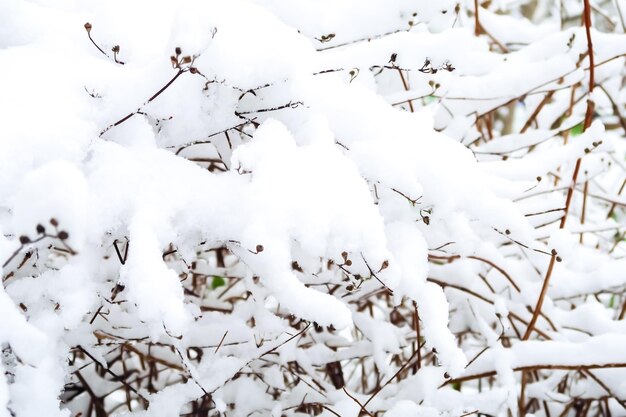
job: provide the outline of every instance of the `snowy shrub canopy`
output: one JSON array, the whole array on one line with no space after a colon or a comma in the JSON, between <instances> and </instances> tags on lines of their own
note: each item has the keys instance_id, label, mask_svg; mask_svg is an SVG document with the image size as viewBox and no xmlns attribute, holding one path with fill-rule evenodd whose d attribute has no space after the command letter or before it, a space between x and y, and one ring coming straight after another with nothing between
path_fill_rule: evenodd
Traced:
<instances>
[{"instance_id":1,"label":"snowy shrub canopy","mask_svg":"<svg viewBox=\"0 0 626 417\"><path fill-rule=\"evenodd\" d=\"M0 293L0 417L204 416L445 417L470 416L626 416L626 196L626 68L625 1L316 0L50 1L0 0L0 255L2 282Z\"/></svg>"}]
</instances>

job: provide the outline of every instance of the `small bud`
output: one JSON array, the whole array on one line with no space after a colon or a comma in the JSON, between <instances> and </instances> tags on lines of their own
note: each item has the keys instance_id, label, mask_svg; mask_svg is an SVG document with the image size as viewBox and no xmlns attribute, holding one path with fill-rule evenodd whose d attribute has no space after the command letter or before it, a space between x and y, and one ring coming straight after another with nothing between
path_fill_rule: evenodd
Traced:
<instances>
[{"instance_id":1,"label":"small bud","mask_svg":"<svg viewBox=\"0 0 626 417\"><path fill-rule=\"evenodd\" d=\"M551 252L552 255L557 255L557 251L554 249L552 249Z\"/></svg>"},{"instance_id":2,"label":"small bud","mask_svg":"<svg viewBox=\"0 0 626 417\"><path fill-rule=\"evenodd\" d=\"M176 55L180 55L182 52L181 48L180 47L176 47L175 49L175 53Z\"/></svg>"},{"instance_id":3,"label":"small bud","mask_svg":"<svg viewBox=\"0 0 626 417\"><path fill-rule=\"evenodd\" d=\"M509 229L506 229L505 232L506 235L510 235L511 233Z\"/></svg>"},{"instance_id":4,"label":"small bud","mask_svg":"<svg viewBox=\"0 0 626 417\"><path fill-rule=\"evenodd\" d=\"M60 231L58 234L58 238L62 240L64 240L68 238L69 236L68 232L64 231Z\"/></svg>"},{"instance_id":5,"label":"small bud","mask_svg":"<svg viewBox=\"0 0 626 417\"><path fill-rule=\"evenodd\" d=\"M175 56L171 56L170 58L172 66L174 67L178 67L178 61L176 57Z\"/></svg>"},{"instance_id":6,"label":"small bud","mask_svg":"<svg viewBox=\"0 0 626 417\"><path fill-rule=\"evenodd\" d=\"M388 260L384 260L380 268L381 271L385 269L389 266L389 262Z\"/></svg>"},{"instance_id":7,"label":"small bud","mask_svg":"<svg viewBox=\"0 0 626 417\"><path fill-rule=\"evenodd\" d=\"M87 33L91 33L90 32L92 28L92 25L88 22L84 24L84 27L87 32Z\"/></svg>"},{"instance_id":8,"label":"small bud","mask_svg":"<svg viewBox=\"0 0 626 417\"><path fill-rule=\"evenodd\" d=\"M192 62L192 58L189 56L184 56L182 60L182 61L184 64L188 64Z\"/></svg>"},{"instance_id":9,"label":"small bud","mask_svg":"<svg viewBox=\"0 0 626 417\"><path fill-rule=\"evenodd\" d=\"M346 285L346 290L348 291L352 291L354 290L354 286L352 285L348 285L347 287Z\"/></svg>"},{"instance_id":10,"label":"small bud","mask_svg":"<svg viewBox=\"0 0 626 417\"><path fill-rule=\"evenodd\" d=\"M557 262L562 262L562 258L559 256L557 256L556 259Z\"/></svg>"},{"instance_id":11,"label":"small bud","mask_svg":"<svg viewBox=\"0 0 626 417\"><path fill-rule=\"evenodd\" d=\"M589 148L585 148L584 150L585 154L586 154L590 153L590 149Z\"/></svg>"},{"instance_id":12,"label":"small bud","mask_svg":"<svg viewBox=\"0 0 626 417\"><path fill-rule=\"evenodd\" d=\"M397 53L392 53L392 54L389 61L391 63L395 63L395 62L397 58Z\"/></svg>"},{"instance_id":13,"label":"small bud","mask_svg":"<svg viewBox=\"0 0 626 417\"><path fill-rule=\"evenodd\" d=\"M425 216L424 215L423 220L426 225L429 225L430 224L430 220L429 216Z\"/></svg>"},{"instance_id":14,"label":"small bud","mask_svg":"<svg viewBox=\"0 0 626 417\"><path fill-rule=\"evenodd\" d=\"M345 251L344 250L341 254L341 255L345 262L346 258L347 260L348 253Z\"/></svg>"},{"instance_id":15,"label":"small bud","mask_svg":"<svg viewBox=\"0 0 626 417\"><path fill-rule=\"evenodd\" d=\"M450 376L448 372L444 372L444 375L443 375L445 379L449 379L450 377Z\"/></svg>"},{"instance_id":16,"label":"small bud","mask_svg":"<svg viewBox=\"0 0 626 417\"><path fill-rule=\"evenodd\" d=\"M356 77L359 73L359 69L358 68L354 68L349 72L350 76L350 82L352 82Z\"/></svg>"},{"instance_id":17,"label":"small bud","mask_svg":"<svg viewBox=\"0 0 626 417\"><path fill-rule=\"evenodd\" d=\"M258 244L257 246L256 244L256 251L257 253L262 252L263 252L264 248L262 245Z\"/></svg>"},{"instance_id":18,"label":"small bud","mask_svg":"<svg viewBox=\"0 0 626 417\"><path fill-rule=\"evenodd\" d=\"M31 242L31 240L28 236L24 235L23 235L19 237L19 240L21 244L26 244Z\"/></svg>"},{"instance_id":19,"label":"small bud","mask_svg":"<svg viewBox=\"0 0 626 417\"><path fill-rule=\"evenodd\" d=\"M44 234L45 232L45 227L43 225L39 224L36 226L36 230L38 234Z\"/></svg>"},{"instance_id":20,"label":"small bud","mask_svg":"<svg viewBox=\"0 0 626 417\"><path fill-rule=\"evenodd\" d=\"M119 53L120 49L120 46L118 45L116 45L112 47L112 52L117 53Z\"/></svg>"},{"instance_id":21,"label":"small bud","mask_svg":"<svg viewBox=\"0 0 626 417\"><path fill-rule=\"evenodd\" d=\"M49 221L52 226L56 227L58 226L58 222L56 218L51 218Z\"/></svg>"},{"instance_id":22,"label":"small bud","mask_svg":"<svg viewBox=\"0 0 626 417\"><path fill-rule=\"evenodd\" d=\"M190 67L189 70L191 74L197 74L198 72L197 68L195 67Z\"/></svg>"},{"instance_id":23,"label":"small bud","mask_svg":"<svg viewBox=\"0 0 626 417\"><path fill-rule=\"evenodd\" d=\"M541 176L537 176L536 178L537 182L539 182L543 179L542 178Z\"/></svg>"},{"instance_id":24,"label":"small bud","mask_svg":"<svg viewBox=\"0 0 626 417\"><path fill-rule=\"evenodd\" d=\"M352 265L352 261L349 259L348 258L345 262L345 265L350 266Z\"/></svg>"}]
</instances>

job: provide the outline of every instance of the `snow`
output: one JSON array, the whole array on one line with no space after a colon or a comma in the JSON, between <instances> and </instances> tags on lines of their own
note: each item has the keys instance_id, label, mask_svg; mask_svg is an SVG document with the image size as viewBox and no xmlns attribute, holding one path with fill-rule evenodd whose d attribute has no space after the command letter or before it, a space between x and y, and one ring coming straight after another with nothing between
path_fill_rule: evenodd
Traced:
<instances>
[{"instance_id":1,"label":"snow","mask_svg":"<svg viewBox=\"0 0 626 417\"><path fill-rule=\"evenodd\" d=\"M585 28L563 20L583 7L564 0L562 11L540 1L533 12L519 2L487 2L478 10L483 34L475 36L474 3L449 1L262 0L61 2L4 0L0 5L0 138L0 255L3 285L0 291L0 417L120 415L156 417L209 412L207 406L230 416L360 415L360 402L368 413L392 417L518 414L521 370L542 367L535 380L527 382L527 395L550 403L551 415L567 414L573 398L624 397L624 382L624 216L623 67L626 42L612 5L598 5L609 17L593 16L596 89L589 91L590 64ZM551 279L530 340L520 340L534 313L546 277ZM579 370L601 379L579 378L560 390L560 379ZM588 99L596 103L592 124L583 129ZM89 409L92 392L102 397L105 411ZM547 407L530 405L527 415L547 416ZM496 376L489 384L469 377L483 374ZM611 399L614 416L624 411ZM571 183L578 166L578 184Z\"/></svg>"}]
</instances>

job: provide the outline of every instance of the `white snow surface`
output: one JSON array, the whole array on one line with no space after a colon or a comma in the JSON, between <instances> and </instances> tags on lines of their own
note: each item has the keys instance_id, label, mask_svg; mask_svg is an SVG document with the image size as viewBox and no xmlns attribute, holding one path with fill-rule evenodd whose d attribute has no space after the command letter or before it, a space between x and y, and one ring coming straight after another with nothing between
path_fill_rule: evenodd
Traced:
<instances>
[{"instance_id":1,"label":"white snow surface","mask_svg":"<svg viewBox=\"0 0 626 417\"><path fill-rule=\"evenodd\" d=\"M422 344L430 362L397 385L392 384L370 403L389 417L460 415L479 409L499 415L516 414L519 369L556 365L561 371L586 366L601 376L613 395L625 397L625 319L614 313L626 287L621 237L610 252L598 250L604 241L583 244L579 233L607 227L606 240L623 231L623 216L607 221L606 204L625 200L613 195L623 178L610 170L623 165L623 137L609 132L599 117L583 134L564 139L585 114L578 106L564 119L553 109L570 100L568 87L586 79L588 62L583 28L562 29L549 19L540 25L496 13L497 3L482 11L484 30L509 48L496 54L487 37L474 37L469 6L451 1L362 1L199 0L122 2L1 0L0 5L0 258L3 280L0 290L0 417L74 416L85 409L87 393L68 400L71 386L98 378L91 361L120 374L109 348L128 342L126 350L172 367L185 378L160 379L152 391L136 385L145 404L110 395L103 406L119 404L122 415L164 417L189 412L189 404L210 393L215 409L237 416L290 414L305 401L323 404L322 415L358 416L360 408L345 394L352 391L363 403L370 397L348 385L345 393L326 377L316 386L307 381L322 367L341 362L346 380L355 359L364 359L382 382L394 376L393 359ZM521 96L527 96L521 115L531 116L535 92L558 88L546 111L527 133L516 130L482 143L474 118ZM563 199L542 196L557 177L564 192L579 157L595 198L587 218L602 218L602 223L580 220L581 197L576 194L570 231L540 224L546 210L563 207ZM559 256L536 328L543 340L518 341L505 349L500 334L526 331L554 249ZM595 31L597 62L624 60L626 36ZM383 303L369 305L358 297L381 291L393 305L419 310L419 338L412 322L393 322ZM453 388L445 381L480 374L496 375L496 387L481 393ZM305 376L295 389L286 390L282 372L295 361ZM265 362L277 366L260 370L278 394L250 376ZM610 63L599 74L607 83L624 69ZM601 109L614 107L595 89L593 97ZM94 388L102 395L117 386L112 379ZM198 278L207 282L200 294L189 289ZM403 69L412 86L404 88L397 75ZM536 384L527 394L537 398L543 393ZM414 100L415 111L394 104ZM437 72L419 71L427 60ZM460 329L475 341L458 337ZM171 56L182 64L172 69ZM540 151L522 155L529 147Z\"/></svg>"}]
</instances>

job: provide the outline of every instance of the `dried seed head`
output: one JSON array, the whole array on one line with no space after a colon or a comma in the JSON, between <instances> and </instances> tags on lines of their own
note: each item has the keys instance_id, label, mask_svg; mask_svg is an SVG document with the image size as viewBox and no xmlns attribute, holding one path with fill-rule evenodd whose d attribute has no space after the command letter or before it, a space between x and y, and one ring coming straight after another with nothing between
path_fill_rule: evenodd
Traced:
<instances>
[{"instance_id":1,"label":"dried seed head","mask_svg":"<svg viewBox=\"0 0 626 417\"><path fill-rule=\"evenodd\" d=\"M92 28L92 25L88 22L84 24L84 27L87 32L87 33L91 33L90 32Z\"/></svg>"},{"instance_id":2,"label":"dried seed head","mask_svg":"<svg viewBox=\"0 0 626 417\"><path fill-rule=\"evenodd\" d=\"M24 235L23 235L19 237L19 240L21 244L26 244L31 242L31 240L28 236Z\"/></svg>"},{"instance_id":3,"label":"dried seed head","mask_svg":"<svg viewBox=\"0 0 626 417\"><path fill-rule=\"evenodd\" d=\"M56 218L51 218L49 221L52 226L56 227L58 226L58 222Z\"/></svg>"},{"instance_id":4,"label":"dried seed head","mask_svg":"<svg viewBox=\"0 0 626 417\"><path fill-rule=\"evenodd\" d=\"M184 56L182 60L182 61L184 64L188 64L192 62L192 58L189 56Z\"/></svg>"},{"instance_id":5,"label":"dried seed head","mask_svg":"<svg viewBox=\"0 0 626 417\"><path fill-rule=\"evenodd\" d=\"M176 55L180 55L182 52L181 48L180 47L176 47L175 49L175 53Z\"/></svg>"},{"instance_id":6,"label":"dried seed head","mask_svg":"<svg viewBox=\"0 0 626 417\"><path fill-rule=\"evenodd\" d=\"M348 258L345 262L345 265L350 266L352 265L352 261L349 259Z\"/></svg>"},{"instance_id":7,"label":"dried seed head","mask_svg":"<svg viewBox=\"0 0 626 417\"><path fill-rule=\"evenodd\" d=\"M45 227L43 225L39 224L36 226L36 230L38 234L44 234L45 232Z\"/></svg>"},{"instance_id":8,"label":"dried seed head","mask_svg":"<svg viewBox=\"0 0 626 417\"><path fill-rule=\"evenodd\" d=\"M120 46L118 45L116 45L112 47L112 52L117 53L119 53L120 49Z\"/></svg>"},{"instance_id":9,"label":"dried seed head","mask_svg":"<svg viewBox=\"0 0 626 417\"><path fill-rule=\"evenodd\" d=\"M64 240L68 238L69 236L68 232L66 231L60 231L58 234L58 238L62 240Z\"/></svg>"},{"instance_id":10,"label":"dried seed head","mask_svg":"<svg viewBox=\"0 0 626 417\"><path fill-rule=\"evenodd\" d=\"M263 252L264 248L262 245L258 244L257 246L256 244L256 252Z\"/></svg>"}]
</instances>

